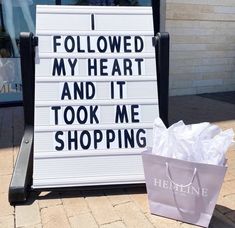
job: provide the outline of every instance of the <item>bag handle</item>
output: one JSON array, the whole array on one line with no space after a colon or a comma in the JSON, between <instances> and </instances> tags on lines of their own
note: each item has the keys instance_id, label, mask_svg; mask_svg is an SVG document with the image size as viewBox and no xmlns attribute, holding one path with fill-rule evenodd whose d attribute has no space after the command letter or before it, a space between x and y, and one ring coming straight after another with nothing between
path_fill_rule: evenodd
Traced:
<instances>
[{"instance_id":1,"label":"bag handle","mask_svg":"<svg viewBox=\"0 0 235 228\"><path fill-rule=\"evenodd\" d=\"M187 187L191 185L192 185L193 182L197 172L197 168L194 168L194 170L191 180L188 184L184 185L175 183L170 176L169 171L169 165L167 161L166 163L166 175L171 182L172 183L177 186L180 187Z\"/></svg>"}]
</instances>

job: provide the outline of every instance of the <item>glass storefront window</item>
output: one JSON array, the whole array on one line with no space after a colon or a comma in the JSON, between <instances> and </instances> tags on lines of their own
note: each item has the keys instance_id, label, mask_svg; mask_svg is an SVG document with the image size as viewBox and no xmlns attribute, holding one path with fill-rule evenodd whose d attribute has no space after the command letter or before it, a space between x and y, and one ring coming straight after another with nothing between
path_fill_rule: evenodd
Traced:
<instances>
[{"instance_id":1,"label":"glass storefront window","mask_svg":"<svg viewBox=\"0 0 235 228\"><path fill-rule=\"evenodd\" d=\"M114 0L114 1L116 5L125 6L150 6L151 4L151 0Z\"/></svg>"},{"instance_id":2,"label":"glass storefront window","mask_svg":"<svg viewBox=\"0 0 235 228\"><path fill-rule=\"evenodd\" d=\"M55 0L0 0L0 65L0 104L11 101L22 101L22 91L21 74L20 67L19 44L19 36L21 31L28 32L35 32L35 26L36 4L55 4Z\"/></svg>"},{"instance_id":3,"label":"glass storefront window","mask_svg":"<svg viewBox=\"0 0 235 228\"><path fill-rule=\"evenodd\" d=\"M151 0L63 0L60 2L64 5L112 5L129 6L150 6L151 4Z\"/></svg>"}]
</instances>

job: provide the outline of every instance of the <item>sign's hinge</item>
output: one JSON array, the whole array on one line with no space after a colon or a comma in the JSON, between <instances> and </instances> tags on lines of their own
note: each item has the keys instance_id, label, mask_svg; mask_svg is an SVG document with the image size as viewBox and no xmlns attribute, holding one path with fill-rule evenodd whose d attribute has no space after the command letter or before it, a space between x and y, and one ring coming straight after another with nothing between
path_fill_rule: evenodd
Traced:
<instances>
[{"instance_id":1,"label":"sign's hinge","mask_svg":"<svg viewBox=\"0 0 235 228\"><path fill-rule=\"evenodd\" d=\"M154 36L153 38L152 36L152 45L155 47L157 47L159 38L158 36Z\"/></svg>"},{"instance_id":2,"label":"sign's hinge","mask_svg":"<svg viewBox=\"0 0 235 228\"><path fill-rule=\"evenodd\" d=\"M36 37L33 37L33 45L34 47L38 46L38 37L34 36Z\"/></svg>"}]
</instances>

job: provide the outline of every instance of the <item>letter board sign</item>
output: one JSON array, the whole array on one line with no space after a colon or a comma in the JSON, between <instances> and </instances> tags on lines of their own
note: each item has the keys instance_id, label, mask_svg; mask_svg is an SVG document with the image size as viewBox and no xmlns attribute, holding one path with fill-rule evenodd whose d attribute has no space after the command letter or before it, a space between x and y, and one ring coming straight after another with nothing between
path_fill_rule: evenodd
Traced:
<instances>
[{"instance_id":1,"label":"letter board sign","mask_svg":"<svg viewBox=\"0 0 235 228\"><path fill-rule=\"evenodd\" d=\"M159 114L155 54L155 50L152 44L153 30L152 7L111 7L79 6L37 6L36 34L39 40L36 52L35 83L35 115L33 188L42 188L117 184L144 183L144 177L140 153L146 147L152 145L152 122Z\"/></svg>"}]
</instances>

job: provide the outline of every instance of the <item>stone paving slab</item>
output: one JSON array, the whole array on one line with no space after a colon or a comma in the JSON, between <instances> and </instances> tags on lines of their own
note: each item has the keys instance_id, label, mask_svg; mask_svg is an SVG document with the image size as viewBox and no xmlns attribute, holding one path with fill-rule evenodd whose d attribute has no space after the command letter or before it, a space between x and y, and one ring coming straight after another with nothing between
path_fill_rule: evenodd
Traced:
<instances>
[{"instance_id":1,"label":"stone paving slab","mask_svg":"<svg viewBox=\"0 0 235 228\"><path fill-rule=\"evenodd\" d=\"M5 149L0 149L0 175L2 176L7 175L11 175L13 170L13 148L3 148Z\"/></svg>"},{"instance_id":2,"label":"stone paving slab","mask_svg":"<svg viewBox=\"0 0 235 228\"><path fill-rule=\"evenodd\" d=\"M34 226L40 224L41 224L41 216L37 200L36 200L30 204L16 206L15 209L15 216L16 224L15 222L16 227Z\"/></svg>"},{"instance_id":3,"label":"stone paving slab","mask_svg":"<svg viewBox=\"0 0 235 228\"><path fill-rule=\"evenodd\" d=\"M58 206L53 206L44 208L40 210L42 224L43 228L49 228L70 227L69 219L68 218L64 209L63 205L56 205Z\"/></svg>"},{"instance_id":4,"label":"stone paving slab","mask_svg":"<svg viewBox=\"0 0 235 228\"><path fill-rule=\"evenodd\" d=\"M86 199L89 209L90 207L91 212L98 224L99 225L110 223L121 220L117 213L117 212L110 202L106 196L89 196L84 198Z\"/></svg>"},{"instance_id":5,"label":"stone paving slab","mask_svg":"<svg viewBox=\"0 0 235 228\"><path fill-rule=\"evenodd\" d=\"M14 207L10 206L10 204L8 202L8 193L0 193L0 216L2 217L6 217L10 215L14 215Z\"/></svg>"},{"instance_id":6,"label":"stone paving slab","mask_svg":"<svg viewBox=\"0 0 235 228\"><path fill-rule=\"evenodd\" d=\"M0 216L0 227L3 228L3 227L6 228L13 228L15 226L14 215L12 214L13 215L4 216Z\"/></svg>"},{"instance_id":7,"label":"stone paving slab","mask_svg":"<svg viewBox=\"0 0 235 228\"><path fill-rule=\"evenodd\" d=\"M79 214L75 216L73 216L69 218L70 224L72 228L78 227L85 228L89 227L92 228L97 228L99 227L95 220L93 215L89 212L87 213L85 213Z\"/></svg>"},{"instance_id":8,"label":"stone paving slab","mask_svg":"<svg viewBox=\"0 0 235 228\"><path fill-rule=\"evenodd\" d=\"M27 228L31 227L40 228L66 228L74 227L95 228L99 227L104 228L133 228L151 227L162 228L192 228L197 226L192 225L150 214L148 206L147 196L145 187L127 188L86 191L60 191L36 193L32 193L28 202L24 205L10 206L8 202L8 194L7 190L11 176L19 145L19 138L18 134L22 134L22 130L23 124L16 122L22 120L22 107L7 108L0 115L9 115L4 120L12 121L8 125L13 127L6 133L11 135L14 131L14 137L4 135L4 140L9 140L0 145L0 228L14 227L19 228ZM231 148L227 155L229 168L224 181L209 228L235 228L235 148ZM216 123L224 129L231 128L235 129L235 114L233 119L224 120ZM196 112L189 116L190 110L187 110L187 121L196 121ZM0 134L7 126L7 124L0 121ZM196 98L191 100L198 106L197 102L202 101L202 97L199 99ZM212 114L212 109L216 101L213 99L213 105L209 104L210 112L208 113ZM224 104L222 108L228 108L225 110L229 113L228 104ZM209 99L205 99L204 109L209 101ZM180 114L178 113L174 119L180 118ZM214 109L219 109L219 102L217 105ZM186 105L190 108L188 99ZM15 132L14 125L18 126ZM201 119L203 114L198 115ZM16 114L17 118L13 118ZM195 112L195 109L190 111Z\"/></svg>"}]
</instances>

